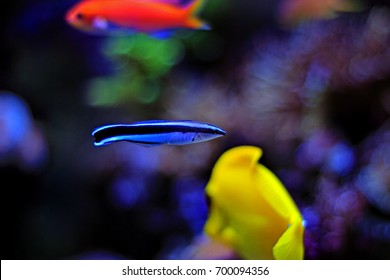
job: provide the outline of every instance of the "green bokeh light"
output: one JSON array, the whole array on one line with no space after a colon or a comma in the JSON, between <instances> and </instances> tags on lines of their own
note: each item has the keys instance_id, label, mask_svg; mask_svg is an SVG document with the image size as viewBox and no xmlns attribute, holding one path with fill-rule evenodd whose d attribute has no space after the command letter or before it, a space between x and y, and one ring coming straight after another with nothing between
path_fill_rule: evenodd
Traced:
<instances>
[{"instance_id":1,"label":"green bokeh light","mask_svg":"<svg viewBox=\"0 0 390 280\"><path fill-rule=\"evenodd\" d=\"M119 37L109 38L104 46L102 51L112 62L117 72L113 75L108 77L98 78L91 81L88 93L88 103L95 106L111 106L121 104L125 102L152 103L156 101L163 91L163 79L167 75L174 65L178 64L182 59L184 55L184 48L181 42L173 37L165 40L158 39L142 34L138 34L130 37Z\"/></svg>"}]
</instances>

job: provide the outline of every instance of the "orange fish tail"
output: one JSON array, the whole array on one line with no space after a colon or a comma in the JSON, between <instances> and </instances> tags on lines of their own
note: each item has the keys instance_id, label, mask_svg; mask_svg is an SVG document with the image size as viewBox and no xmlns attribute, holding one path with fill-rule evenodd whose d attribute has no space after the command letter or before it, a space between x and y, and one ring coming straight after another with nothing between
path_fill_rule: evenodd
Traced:
<instances>
[{"instance_id":1,"label":"orange fish tail","mask_svg":"<svg viewBox=\"0 0 390 280\"><path fill-rule=\"evenodd\" d=\"M189 28L193 29L210 30L210 26L207 23L200 19L196 17L192 17L188 19L187 19L186 23L186 27Z\"/></svg>"},{"instance_id":2,"label":"orange fish tail","mask_svg":"<svg viewBox=\"0 0 390 280\"><path fill-rule=\"evenodd\" d=\"M202 0L194 0L194 1L187 5L184 9L184 15L186 19L186 25L188 28L197 29L209 30L210 28L208 24L202 20L197 17L196 14L204 3L206 1Z\"/></svg>"}]
</instances>

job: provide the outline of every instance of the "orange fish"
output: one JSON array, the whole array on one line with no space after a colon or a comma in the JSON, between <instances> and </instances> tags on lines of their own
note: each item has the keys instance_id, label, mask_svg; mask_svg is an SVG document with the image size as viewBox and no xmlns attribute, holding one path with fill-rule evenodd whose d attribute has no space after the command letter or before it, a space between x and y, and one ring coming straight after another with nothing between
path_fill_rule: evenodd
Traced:
<instances>
[{"instance_id":1,"label":"orange fish","mask_svg":"<svg viewBox=\"0 0 390 280\"><path fill-rule=\"evenodd\" d=\"M209 29L208 25L196 16L195 14L205 0L195 0L186 5L182 6L177 4L178 0L83 0L70 9L66 15L66 21L72 26L82 31L99 34L120 34L147 33L159 37L159 35L170 33L177 29Z\"/></svg>"},{"instance_id":2,"label":"orange fish","mask_svg":"<svg viewBox=\"0 0 390 280\"><path fill-rule=\"evenodd\" d=\"M286 25L295 25L300 23L304 21L313 20L330 19L336 17L338 13L347 12L355 12L359 11L363 9L363 5L357 0L284 0L280 6L279 17L281 22Z\"/></svg>"}]
</instances>

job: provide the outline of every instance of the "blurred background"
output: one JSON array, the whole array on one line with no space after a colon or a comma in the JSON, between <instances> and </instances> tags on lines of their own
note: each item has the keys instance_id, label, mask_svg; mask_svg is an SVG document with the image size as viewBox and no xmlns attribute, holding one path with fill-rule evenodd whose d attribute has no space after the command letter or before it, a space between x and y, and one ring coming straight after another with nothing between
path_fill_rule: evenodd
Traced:
<instances>
[{"instance_id":1,"label":"blurred background","mask_svg":"<svg viewBox=\"0 0 390 280\"><path fill-rule=\"evenodd\" d=\"M204 191L215 162L224 151L239 145L255 145L265 150L261 162L278 176L295 200L307 222L305 238L306 259L390 259L390 4L386 1L231 0L208 0L199 14L213 27L210 31L179 32L165 40L158 40L141 34L127 37L95 36L81 32L67 25L63 17L76 0L15 0L2 7L0 38L0 172L2 219L1 259L189 259L208 214ZM123 142L94 148L91 133L97 126L114 123L129 123L148 119L191 119L215 124L227 131L227 136L211 141L187 146L165 146L149 148Z\"/></svg>"}]
</instances>

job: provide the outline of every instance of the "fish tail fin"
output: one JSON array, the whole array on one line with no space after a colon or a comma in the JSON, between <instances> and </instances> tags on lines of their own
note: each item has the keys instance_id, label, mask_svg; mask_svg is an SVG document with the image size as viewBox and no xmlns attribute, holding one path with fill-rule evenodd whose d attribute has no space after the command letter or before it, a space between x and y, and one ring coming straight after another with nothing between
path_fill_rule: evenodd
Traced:
<instances>
[{"instance_id":1,"label":"fish tail fin","mask_svg":"<svg viewBox=\"0 0 390 280\"><path fill-rule=\"evenodd\" d=\"M277 242L273 248L273 255L276 260L302 260L304 256L304 247L303 240L304 228L303 223L298 220L290 225L286 231L282 235Z\"/></svg>"},{"instance_id":2,"label":"fish tail fin","mask_svg":"<svg viewBox=\"0 0 390 280\"><path fill-rule=\"evenodd\" d=\"M194 29L210 30L210 26L205 22L196 16L197 12L199 11L205 2L205 0L194 0L184 7L184 15L186 19L186 23L187 27Z\"/></svg>"},{"instance_id":3,"label":"fish tail fin","mask_svg":"<svg viewBox=\"0 0 390 280\"><path fill-rule=\"evenodd\" d=\"M194 0L185 6L186 13L189 15L191 15L197 13L201 8L206 1L204 0Z\"/></svg>"}]
</instances>

